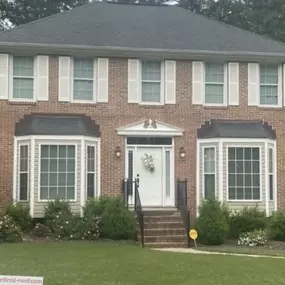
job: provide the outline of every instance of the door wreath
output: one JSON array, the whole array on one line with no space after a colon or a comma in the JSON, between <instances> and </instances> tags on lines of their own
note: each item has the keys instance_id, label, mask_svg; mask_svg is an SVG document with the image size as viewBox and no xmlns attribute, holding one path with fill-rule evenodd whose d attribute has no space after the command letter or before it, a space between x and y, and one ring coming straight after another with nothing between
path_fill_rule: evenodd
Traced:
<instances>
[{"instance_id":1,"label":"door wreath","mask_svg":"<svg viewBox=\"0 0 285 285\"><path fill-rule=\"evenodd\" d=\"M154 157L151 155L145 154L142 158L143 163L146 169L150 172L154 172L155 168L154 163Z\"/></svg>"}]
</instances>

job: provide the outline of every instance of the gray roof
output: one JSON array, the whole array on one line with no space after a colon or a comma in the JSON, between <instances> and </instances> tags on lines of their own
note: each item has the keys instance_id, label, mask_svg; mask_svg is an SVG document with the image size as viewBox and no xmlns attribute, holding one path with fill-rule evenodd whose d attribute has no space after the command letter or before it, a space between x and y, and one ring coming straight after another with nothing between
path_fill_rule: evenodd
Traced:
<instances>
[{"instance_id":1,"label":"gray roof","mask_svg":"<svg viewBox=\"0 0 285 285\"><path fill-rule=\"evenodd\" d=\"M99 126L87 116L83 115L53 114L54 115L45 114L33 114L29 115L25 115L23 119L16 123L15 132L15 136L36 135L66 135L85 136L100 137Z\"/></svg>"},{"instance_id":2,"label":"gray roof","mask_svg":"<svg viewBox=\"0 0 285 285\"><path fill-rule=\"evenodd\" d=\"M260 53L285 53L285 44L215 21L188 11L177 6L163 5L158 6L152 5L124 4L94 2L69 11L46 18L0 33L0 42L35 44L72 45L95 47L104 47L154 49L185 51L247 52Z\"/></svg>"},{"instance_id":3,"label":"gray roof","mask_svg":"<svg viewBox=\"0 0 285 285\"><path fill-rule=\"evenodd\" d=\"M258 121L238 120L211 120L204 123L201 128L197 130L197 137L202 139L209 138L261 138L276 139L276 132L272 128L267 122Z\"/></svg>"}]
</instances>

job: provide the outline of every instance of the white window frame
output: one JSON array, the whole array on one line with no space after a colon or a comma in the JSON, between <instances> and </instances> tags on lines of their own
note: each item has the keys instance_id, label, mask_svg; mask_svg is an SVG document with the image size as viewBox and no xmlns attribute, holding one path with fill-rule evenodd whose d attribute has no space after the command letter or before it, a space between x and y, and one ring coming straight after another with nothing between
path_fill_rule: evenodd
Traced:
<instances>
[{"instance_id":1,"label":"white window frame","mask_svg":"<svg viewBox=\"0 0 285 285\"><path fill-rule=\"evenodd\" d=\"M215 187L214 196L215 198L217 195L217 147L214 145L208 145L206 146L202 146L202 162L201 160L202 166L202 190L203 188L202 195L203 199L205 199L205 175L208 174L214 174ZM214 172L205 172L204 157L205 153L205 149L214 149L214 160L215 158L214 164L215 168Z\"/></svg>"},{"instance_id":2,"label":"white window frame","mask_svg":"<svg viewBox=\"0 0 285 285\"><path fill-rule=\"evenodd\" d=\"M98 98L97 91L97 81L96 79L98 75L98 71L97 58L89 57L72 57L70 60L70 66L71 70L70 74L71 74L70 86L71 94L71 103L89 104L93 104L97 103L97 96ZM93 85L93 99L91 100L74 99L74 84L75 80L81 80L92 81ZM78 78L74 77L74 65L75 59L87 59L92 60L93 64L93 76L92 80L89 78ZM94 97L94 93L96 94L95 99Z\"/></svg>"},{"instance_id":3,"label":"white window frame","mask_svg":"<svg viewBox=\"0 0 285 285\"><path fill-rule=\"evenodd\" d=\"M98 171L97 162L97 145L95 144L90 143L86 143L86 150L85 157L86 157L85 161L86 183L86 191L85 189L86 195L86 199L95 198L98 196L97 191L98 193L97 184L97 175ZM89 171L88 168L88 147L93 147L94 149L94 171ZM95 186L94 196L92 197L88 197L88 174L94 174L94 188Z\"/></svg>"},{"instance_id":4,"label":"white window frame","mask_svg":"<svg viewBox=\"0 0 285 285\"><path fill-rule=\"evenodd\" d=\"M233 143L235 144L226 145L226 200L227 202L236 203L234 202L240 203L244 203L242 202L248 203L252 202L253 203L258 202L262 202L262 192L263 188L262 179L262 163L264 160L265 159L263 155L262 154L262 148L263 147L252 144L245 144ZM248 199L250 200L244 199L229 199L229 181L228 174L229 176L228 161L228 154L229 148L258 148L259 150L259 175L260 191L259 189L260 195L260 199Z\"/></svg>"},{"instance_id":5,"label":"white window frame","mask_svg":"<svg viewBox=\"0 0 285 285\"><path fill-rule=\"evenodd\" d=\"M258 88L259 92L258 97L258 103L259 107L272 108L281 107L279 101L280 101L279 96L280 96L279 92L280 84L283 85L283 79L282 72L283 74L283 69L282 65L278 64L258 64ZM277 73L278 83L276 84L261 84L260 80L261 74L260 70L262 65L276 65L277 67ZM276 86L277 88L277 103L275 104L262 104L261 101L261 86ZM283 88L283 87L284 86L280 87ZM281 83L280 81L281 78ZM281 71L281 75L280 73ZM282 100L281 101L282 103Z\"/></svg>"},{"instance_id":6,"label":"white window frame","mask_svg":"<svg viewBox=\"0 0 285 285\"><path fill-rule=\"evenodd\" d=\"M36 91L37 85L36 81L37 77L37 70L36 66L37 62L37 58L34 56L10 56L10 77L9 81L10 85L9 92L9 101L14 102L36 102ZM33 98L14 98L14 78L33 79ZM14 71L13 66L14 68L14 57L26 57L33 58L33 77L25 76L14 76Z\"/></svg>"},{"instance_id":7,"label":"white window frame","mask_svg":"<svg viewBox=\"0 0 285 285\"><path fill-rule=\"evenodd\" d=\"M150 59L146 60L140 60L140 72L139 76L140 80L140 92L139 104L142 105L164 105L165 96L164 92L165 80L165 65L164 61L158 60L153 60ZM161 70L161 81L147 80L148 81L142 80L142 70L143 62L160 62ZM143 82L156 83L160 83L160 102L153 102L143 101L142 98L143 97L142 90L142 86Z\"/></svg>"},{"instance_id":8,"label":"white window frame","mask_svg":"<svg viewBox=\"0 0 285 285\"><path fill-rule=\"evenodd\" d=\"M270 145L266 151L268 151L268 191L268 200L271 202L275 200L275 176L276 174L275 175L276 170L275 172L274 154L274 148L271 146ZM272 185L273 183L272 192L272 200L270 197L270 178L272 175ZM272 171L270 171L270 165L269 154L271 150L272 152Z\"/></svg>"},{"instance_id":9,"label":"white window frame","mask_svg":"<svg viewBox=\"0 0 285 285\"><path fill-rule=\"evenodd\" d=\"M74 189L75 193L74 199L64 199L65 201L72 202L77 202L77 192L78 194L77 180L78 158L78 147L77 149L78 144L74 143L58 141L45 141L47 142L42 142L38 144L39 149L38 166L38 202L48 202L56 200L54 199L42 199L40 198L41 174L41 149L42 145L49 145L75 146L75 182Z\"/></svg>"},{"instance_id":10,"label":"white window frame","mask_svg":"<svg viewBox=\"0 0 285 285\"><path fill-rule=\"evenodd\" d=\"M30 189L29 190L30 186L30 147L29 143L23 142L19 142L17 146L17 194L16 194L18 198L17 197L17 201L22 202L27 202L29 201ZM23 200L20 199L20 176L22 173L26 173L27 175L27 199ZM21 147L24 147L22 146L26 146L28 150L28 158L27 171L21 171L20 165L21 163Z\"/></svg>"},{"instance_id":11,"label":"white window frame","mask_svg":"<svg viewBox=\"0 0 285 285\"><path fill-rule=\"evenodd\" d=\"M203 87L204 91L203 105L206 106L212 107L227 106L228 104L228 99L227 101L228 95L228 63L226 62L212 62L208 61L210 62L203 62L204 68L204 72L203 76L204 80L203 79L204 89ZM206 85L208 84L217 85L221 85L221 83L213 82L207 82L206 79L206 70L207 64L212 64L223 65L224 78L223 81L223 102L221 103L206 103Z\"/></svg>"}]
</instances>

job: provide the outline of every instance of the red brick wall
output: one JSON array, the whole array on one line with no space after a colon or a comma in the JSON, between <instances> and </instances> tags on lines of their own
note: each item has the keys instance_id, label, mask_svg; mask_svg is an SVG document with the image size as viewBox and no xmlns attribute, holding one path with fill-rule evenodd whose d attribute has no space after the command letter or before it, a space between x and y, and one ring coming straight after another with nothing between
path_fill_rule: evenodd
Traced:
<instances>
[{"instance_id":1,"label":"red brick wall","mask_svg":"<svg viewBox=\"0 0 285 285\"><path fill-rule=\"evenodd\" d=\"M112 195L120 193L121 181L124 176L124 153L119 160L114 155L115 147L119 145L123 153L124 151L124 138L116 134L117 127L150 118L160 120L184 129L185 133L183 137L175 138L175 178L183 179L187 178L189 190L189 200L192 213L195 209L196 151L196 131L205 120L217 118L230 119L263 119L273 126L277 133L278 181L278 207L284 207L285 201L285 193L283 189L285 182L285 169L284 164L285 156L283 152L285 141L283 134L285 130L285 113L282 109L247 107L247 63L240 63L240 106L234 107L211 107L195 106L191 105L192 97L192 86L191 82L192 74L190 61L177 61L177 104L162 106L142 106L127 103L127 59L109 59L109 103L100 103L95 105L85 104L72 104L58 102L58 58L53 56L50 59L50 102L26 103L13 103L6 101L0 101L0 137L1 141L0 164L0 201L5 203L12 197L13 165L13 140L15 123L25 115L34 112L63 113L83 113L91 116L96 122L100 124L101 134L101 189L104 194ZM186 151L186 160L179 159L179 149L182 145Z\"/></svg>"}]
</instances>

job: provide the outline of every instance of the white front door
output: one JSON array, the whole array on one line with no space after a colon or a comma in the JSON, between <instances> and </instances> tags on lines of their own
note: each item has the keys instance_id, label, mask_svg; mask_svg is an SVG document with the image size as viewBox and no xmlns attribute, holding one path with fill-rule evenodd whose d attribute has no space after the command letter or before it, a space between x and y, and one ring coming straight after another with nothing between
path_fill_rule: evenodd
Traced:
<instances>
[{"instance_id":1,"label":"white front door","mask_svg":"<svg viewBox=\"0 0 285 285\"><path fill-rule=\"evenodd\" d=\"M172 146L147 146L133 145L127 147L126 158L126 177L133 178L139 177L139 190L142 206L147 207L154 207L173 206L175 205L174 192L175 183L174 176L174 165L173 150ZM147 162L147 157L152 161L154 168L152 171L150 166ZM132 204L134 203L134 195L129 202Z\"/></svg>"},{"instance_id":2,"label":"white front door","mask_svg":"<svg viewBox=\"0 0 285 285\"><path fill-rule=\"evenodd\" d=\"M137 174L139 177L139 190L142 206L163 206L163 169L162 148L158 147L157 148L151 147L138 147L135 155L136 167ZM151 169L151 165L155 166Z\"/></svg>"}]
</instances>

